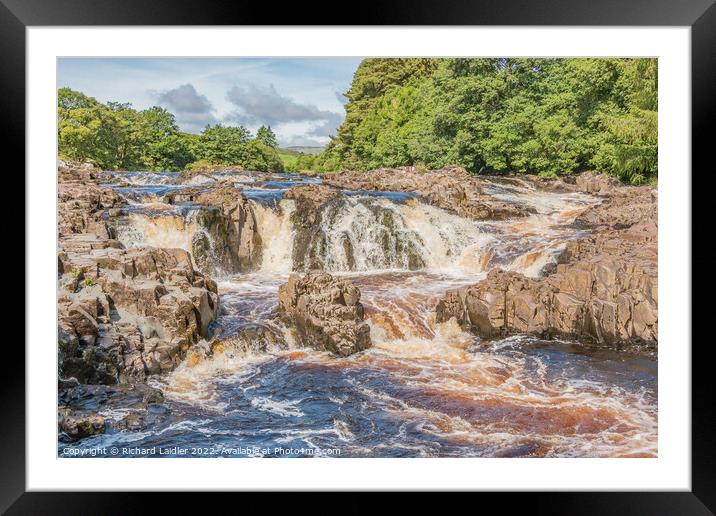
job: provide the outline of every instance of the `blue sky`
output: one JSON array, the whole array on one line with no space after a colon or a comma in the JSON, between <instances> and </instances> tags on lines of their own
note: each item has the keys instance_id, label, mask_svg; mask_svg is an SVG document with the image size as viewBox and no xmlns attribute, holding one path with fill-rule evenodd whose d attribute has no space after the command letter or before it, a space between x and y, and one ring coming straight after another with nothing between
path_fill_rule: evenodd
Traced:
<instances>
[{"instance_id":1,"label":"blue sky","mask_svg":"<svg viewBox=\"0 0 716 516\"><path fill-rule=\"evenodd\" d=\"M351 58L58 58L58 87L70 87L102 101L130 102L138 110L158 104L174 113L182 131L200 132L207 123L241 124L255 131L261 124L270 124L276 133L281 145L324 145L344 118L344 99L341 94L347 91L361 58Z\"/></svg>"}]
</instances>

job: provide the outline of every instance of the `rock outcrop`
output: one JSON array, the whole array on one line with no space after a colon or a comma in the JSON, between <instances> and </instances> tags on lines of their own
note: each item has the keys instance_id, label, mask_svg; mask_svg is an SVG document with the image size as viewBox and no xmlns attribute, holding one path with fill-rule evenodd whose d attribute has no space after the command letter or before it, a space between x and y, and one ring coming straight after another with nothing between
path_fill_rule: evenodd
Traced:
<instances>
[{"instance_id":1,"label":"rock outcrop","mask_svg":"<svg viewBox=\"0 0 716 516\"><path fill-rule=\"evenodd\" d=\"M325 236L320 229L324 206L342 196L340 192L333 188L323 185L308 184L296 186L290 189L284 194L284 198L295 201L296 208L292 214L291 219L296 232L292 256L293 262L298 270L324 269L323 258L317 251L326 247Z\"/></svg>"},{"instance_id":2,"label":"rock outcrop","mask_svg":"<svg viewBox=\"0 0 716 516\"><path fill-rule=\"evenodd\" d=\"M107 222L108 217L118 215L122 206L126 205L126 201L111 189L98 187L100 171L91 167L74 168L62 162L58 169L58 231L60 235L78 233L93 233L106 238L114 238L113 230Z\"/></svg>"},{"instance_id":3,"label":"rock outcrop","mask_svg":"<svg viewBox=\"0 0 716 516\"><path fill-rule=\"evenodd\" d=\"M103 240L95 235L83 234L61 238L58 259L60 288L58 298L61 362L61 374L77 378L82 383L114 383L145 378L149 375L171 370L180 362L189 347L208 334L208 325L218 316L219 302L216 283L193 269L189 253L179 249L140 248L125 250L114 240Z\"/></svg>"},{"instance_id":4,"label":"rock outcrop","mask_svg":"<svg viewBox=\"0 0 716 516\"><path fill-rule=\"evenodd\" d=\"M366 349L371 346L369 325L364 321L364 310L360 300L360 290L349 281L336 279L324 272L311 271L302 278L296 274L291 275L287 283L279 287L279 299L278 314L281 320L294 331L297 341L303 346L331 352L341 356L347 356Z\"/></svg>"},{"instance_id":5,"label":"rock outcrop","mask_svg":"<svg viewBox=\"0 0 716 516\"><path fill-rule=\"evenodd\" d=\"M320 210L327 202L340 196L340 193L334 189L324 185L314 184L307 184L293 187L285 192L284 198L294 200L296 204L296 209L294 213L295 222L302 225L309 226L315 225L319 219L320 214Z\"/></svg>"},{"instance_id":6,"label":"rock outcrop","mask_svg":"<svg viewBox=\"0 0 716 516\"><path fill-rule=\"evenodd\" d=\"M170 371L178 365L189 349L208 335L210 324L219 314L219 298L215 282L194 269L189 253L181 249L161 249L149 247L126 249L115 237L112 221L120 215L126 201L111 189L98 187L100 171L88 166L78 166L61 163L59 167L57 281L59 390L58 427L62 440L71 441L107 432L107 419L96 412L100 404L107 402L109 408L132 402L147 417L155 417L163 411L144 412L145 405L163 402L162 392L143 383L149 375ZM138 413L129 415L127 421L114 422L115 427L137 427L146 417Z\"/></svg>"},{"instance_id":7,"label":"rock outcrop","mask_svg":"<svg viewBox=\"0 0 716 516\"><path fill-rule=\"evenodd\" d=\"M650 187L627 187L585 177L577 187L607 196L603 204L589 209L577 218L575 224L592 231L588 237L568 242L555 271L545 278L532 279L515 272L491 271L486 279L474 285L447 292L435 308L438 322L454 318L462 325L485 337L491 337L513 332L524 332L545 335L557 334L608 345L632 344L656 347L658 336L657 250L657 205L655 192Z\"/></svg>"},{"instance_id":8,"label":"rock outcrop","mask_svg":"<svg viewBox=\"0 0 716 516\"><path fill-rule=\"evenodd\" d=\"M210 175L219 172L239 172L244 170L243 166L235 165L231 166L225 165L207 165L204 167L193 170L184 170L179 173L179 175L181 182L187 182L198 176L205 176L211 179L215 178Z\"/></svg>"},{"instance_id":9,"label":"rock outcrop","mask_svg":"<svg viewBox=\"0 0 716 516\"><path fill-rule=\"evenodd\" d=\"M59 430L63 433L65 438L69 440L74 440L104 433L106 429L106 422L104 417L93 413L85 414L77 414L71 409L67 407L60 408L58 416L58 422Z\"/></svg>"},{"instance_id":10,"label":"rock outcrop","mask_svg":"<svg viewBox=\"0 0 716 516\"><path fill-rule=\"evenodd\" d=\"M587 171L577 174L569 174L556 177L545 177L532 174L526 174L505 179L509 180L529 183L542 190L557 192L580 192L600 196L608 196L624 185L619 180L606 174L596 174L593 172Z\"/></svg>"},{"instance_id":11,"label":"rock outcrop","mask_svg":"<svg viewBox=\"0 0 716 516\"><path fill-rule=\"evenodd\" d=\"M144 383L128 383L109 385L95 385L66 382L60 389L58 419L59 442L70 442L100 434L121 431L142 431L161 422L165 423L172 417L170 409L163 405L164 397L161 391Z\"/></svg>"},{"instance_id":12,"label":"rock outcrop","mask_svg":"<svg viewBox=\"0 0 716 516\"><path fill-rule=\"evenodd\" d=\"M58 263L58 353L60 404L58 427L67 438L77 439L104 432L104 419L93 412L97 408L78 411L77 400L65 400L67 392L85 388L90 398L95 395L88 385L117 385L120 392L136 392L147 376L172 370L179 364L189 348L208 335L210 323L218 316L219 299L215 282L194 269L189 253L180 249L139 248L127 249L114 238L112 220L119 215L126 201L112 190L98 186L99 171L87 166L74 167L63 163L59 168L58 203L59 214Z\"/></svg>"},{"instance_id":13,"label":"rock outcrop","mask_svg":"<svg viewBox=\"0 0 716 516\"><path fill-rule=\"evenodd\" d=\"M324 174L322 179L325 184L340 188L352 190L387 191L416 192L433 205L455 213L460 216L473 219L497 220L525 216L531 212L526 208L497 200L483 192L483 181L459 166L427 171L411 167L385 168L362 172L349 171Z\"/></svg>"},{"instance_id":14,"label":"rock outcrop","mask_svg":"<svg viewBox=\"0 0 716 516\"><path fill-rule=\"evenodd\" d=\"M254 270L261 265L261 239L257 229L256 217L250 203L240 190L232 185L224 182L218 182L207 187L190 187L167 193L164 200L170 204L191 203L202 206L196 214L196 221L204 230L195 236L192 245L192 254L198 267L206 272L218 270L237 272Z\"/></svg>"}]
</instances>

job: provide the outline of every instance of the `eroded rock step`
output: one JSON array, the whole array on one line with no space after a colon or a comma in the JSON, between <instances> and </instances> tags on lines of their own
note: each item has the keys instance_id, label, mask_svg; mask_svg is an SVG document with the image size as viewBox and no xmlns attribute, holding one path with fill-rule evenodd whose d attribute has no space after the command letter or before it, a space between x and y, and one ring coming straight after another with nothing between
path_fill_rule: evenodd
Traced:
<instances>
[{"instance_id":1,"label":"eroded rock step","mask_svg":"<svg viewBox=\"0 0 716 516\"><path fill-rule=\"evenodd\" d=\"M518 273L495 270L490 272L485 280L473 285L449 292L437 303L436 312L438 322L454 318L464 327L484 337L492 337L509 333L532 333L546 336L556 334L594 343L612 345L637 345L655 348L658 342L657 223L657 196L653 188L624 186L611 178L584 173L576 178L574 185L583 191L605 196L603 204L591 208L577 218L574 223L593 232L586 238L569 242L554 272L543 278L527 278Z\"/></svg>"}]
</instances>

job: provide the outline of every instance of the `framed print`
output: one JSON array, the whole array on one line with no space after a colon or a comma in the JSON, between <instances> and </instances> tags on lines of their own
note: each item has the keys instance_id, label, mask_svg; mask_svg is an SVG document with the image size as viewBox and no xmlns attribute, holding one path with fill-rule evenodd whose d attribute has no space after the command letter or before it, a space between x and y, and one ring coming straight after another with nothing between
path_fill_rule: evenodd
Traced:
<instances>
[{"instance_id":1,"label":"framed print","mask_svg":"<svg viewBox=\"0 0 716 516\"><path fill-rule=\"evenodd\" d=\"M708 2L633 2L617 6L557 2L527 7L518 2L464 6L362 9L349 27L284 11L277 17L256 5L235 15L218 3L158 7L2 2L5 138L17 150L25 144L27 337L25 352L13 357L4 393L11 420L3 440L7 496L3 502L10 512L117 512L115 495L69 498L70 491L430 491L546 491L557 514L592 511L707 514L712 507L713 449L703 345L692 338L691 273L692 169L705 155L705 125L713 113L715 8Z\"/></svg>"}]
</instances>

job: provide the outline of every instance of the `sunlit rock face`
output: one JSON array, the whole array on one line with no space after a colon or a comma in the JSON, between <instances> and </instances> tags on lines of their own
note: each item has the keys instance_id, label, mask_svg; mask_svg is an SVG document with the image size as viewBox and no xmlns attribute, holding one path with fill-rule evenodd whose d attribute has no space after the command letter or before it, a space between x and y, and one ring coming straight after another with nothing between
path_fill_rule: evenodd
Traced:
<instances>
[{"instance_id":1,"label":"sunlit rock face","mask_svg":"<svg viewBox=\"0 0 716 516\"><path fill-rule=\"evenodd\" d=\"M197 266L202 270L209 272L225 271L229 273L253 270L261 264L261 240L256 227L256 219L253 208L241 191L230 183L220 182L204 187L191 187L166 194L164 200L170 205L190 205L193 209L186 212L186 216L191 222L191 250Z\"/></svg>"},{"instance_id":2,"label":"sunlit rock face","mask_svg":"<svg viewBox=\"0 0 716 516\"><path fill-rule=\"evenodd\" d=\"M287 283L278 288L279 314L295 332L298 340L301 345L331 352L341 356L347 356L371 347L370 328L364 321L364 310L360 300L360 291L349 281L336 279L324 272L310 272L302 277L295 274L290 276Z\"/></svg>"},{"instance_id":3,"label":"sunlit rock face","mask_svg":"<svg viewBox=\"0 0 716 516\"><path fill-rule=\"evenodd\" d=\"M585 212L576 218L575 225L592 230L588 237L567 242L553 273L541 279L529 279L513 272L492 271L483 282L448 293L439 303L436 310L439 322L453 318L485 337L517 332L527 332L547 335L554 333L604 344L638 344L654 347L658 340L657 243L657 197L650 187L628 187L619 185L610 179L584 175L577 179L576 186L606 197L602 204Z\"/></svg>"}]
</instances>

